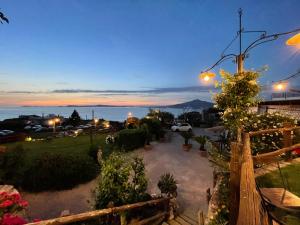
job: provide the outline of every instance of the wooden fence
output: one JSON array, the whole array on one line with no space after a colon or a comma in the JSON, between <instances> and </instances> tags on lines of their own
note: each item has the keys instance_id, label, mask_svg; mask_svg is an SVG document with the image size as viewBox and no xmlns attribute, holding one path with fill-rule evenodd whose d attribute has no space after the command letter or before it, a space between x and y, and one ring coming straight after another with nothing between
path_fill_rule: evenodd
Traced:
<instances>
[{"instance_id":1,"label":"wooden fence","mask_svg":"<svg viewBox=\"0 0 300 225\"><path fill-rule=\"evenodd\" d=\"M70 223L89 221L95 219L99 219L101 222L101 217L112 215L118 215L120 218L120 224L123 225L127 224L125 213L135 209L142 209L148 206L154 205L157 206L163 206L163 211L159 212L152 216L133 223L135 225L141 225L148 224L154 221L160 220L163 221L168 218L170 210L170 198L161 198L158 199L142 202L115 207L104 209L86 212L78 214L67 216L51 219L33 223L29 223L26 225L59 225L72 224Z\"/></svg>"},{"instance_id":2,"label":"wooden fence","mask_svg":"<svg viewBox=\"0 0 300 225\"><path fill-rule=\"evenodd\" d=\"M272 220L270 217L263 204L263 200L258 192L255 179L254 168L254 163L264 163L276 160L284 153L286 153L300 147L300 143L293 145L292 144L291 132L296 129L300 129L300 127L287 127L283 128L263 130L254 132L244 133L242 142L240 143L235 142L231 143L230 179L230 225L268 225ZM272 133L274 132L281 132L283 135L283 148L275 151L255 156L252 156L251 147L251 137L257 135L268 133Z\"/></svg>"}]
</instances>

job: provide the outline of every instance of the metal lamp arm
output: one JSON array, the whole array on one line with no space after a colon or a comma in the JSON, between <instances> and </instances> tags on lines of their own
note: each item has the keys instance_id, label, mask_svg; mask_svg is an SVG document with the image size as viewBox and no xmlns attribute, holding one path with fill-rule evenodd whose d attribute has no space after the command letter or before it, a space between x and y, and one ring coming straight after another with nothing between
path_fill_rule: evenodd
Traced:
<instances>
[{"instance_id":1,"label":"metal lamp arm","mask_svg":"<svg viewBox=\"0 0 300 225\"><path fill-rule=\"evenodd\" d=\"M253 42L244 50L243 54L245 54L251 49L263 43L276 40L280 36L287 35L293 33L299 32L300 30L300 28L296 29L291 31L280 33L269 35L264 35ZM265 40L266 41L264 41L261 40ZM262 42L261 42L259 41L263 41Z\"/></svg>"},{"instance_id":2,"label":"metal lamp arm","mask_svg":"<svg viewBox=\"0 0 300 225\"><path fill-rule=\"evenodd\" d=\"M209 68L203 71L202 72L202 73L210 71L212 69L222 62L229 59L233 57L237 57L237 55L233 54L228 54L223 56L218 60L218 61Z\"/></svg>"}]
</instances>

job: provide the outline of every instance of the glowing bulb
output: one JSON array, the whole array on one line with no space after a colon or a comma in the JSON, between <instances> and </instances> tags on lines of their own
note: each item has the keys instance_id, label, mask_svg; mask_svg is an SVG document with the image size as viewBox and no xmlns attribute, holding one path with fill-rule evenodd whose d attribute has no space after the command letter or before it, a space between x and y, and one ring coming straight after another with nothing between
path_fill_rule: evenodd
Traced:
<instances>
[{"instance_id":1,"label":"glowing bulb","mask_svg":"<svg viewBox=\"0 0 300 225\"><path fill-rule=\"evenodd\" d=\"M49 120L48 123L49 125L53 125L54 123L54 121L53 120Z\"/></svg>"},{"instance_id":2,"label":"glowing bulb","mask_svg":"<svg viewBox=\"0 0 300 225\"><path fill-rule=\"evenodd\" d=\"M215 78L216 75L212 72L203 72L205 73L201 73L199 76L200 79L206 82L210 81L210 80Z\"/></svg>"},{"instance_id":3,"label":"glowing bulb","mask_svg":"<svg viewBox=\"0 0 300 225\"><path fill-rule=\"evenodd\" d=\"M94 122L96 125L99 121L99 119L95 118L94 121Z\"/></svg>"},{"instance_id":4,"label":"glowing bulb","mask_svg":"<svg viewBox=\"0 0 300 225\"><path fill-rule=\"evenodd\" d=\"M209 81L210 79L210 77L206 75L207 76L204 76L203 80L205 81Z\"/></svg>"},{"instance_id":5,"label":"glowing bulb","mask_svg":"<svg viewBox=\"0 0 300 225\"><path fill-rule=\"evenodd\" d=\"M59 118L55 118L55 120L53 120L57 123L61 121L60 120Z\"/></svg>"},{"instance_id":6,"label":"glowing bulb","mask_svg":"<svg viewBox=\"0 0 300 225\"><path fill-rule=\"evenodd\" d=\"M280 91L286 90L287 86L287 83L276 83L278 84L274 84L273 88L275 89L273 90Z\"/></svg>"},{"instance_id":7,"label":"glowing bulb","mask_svg":"<svg viewBox=\"0 0 300 225\"><path fill-rule=\"evenodd\" d=\"M128 118L131 118L132 117L132 113L130 111L128 114Z\"/></svg>"}]
</instances>

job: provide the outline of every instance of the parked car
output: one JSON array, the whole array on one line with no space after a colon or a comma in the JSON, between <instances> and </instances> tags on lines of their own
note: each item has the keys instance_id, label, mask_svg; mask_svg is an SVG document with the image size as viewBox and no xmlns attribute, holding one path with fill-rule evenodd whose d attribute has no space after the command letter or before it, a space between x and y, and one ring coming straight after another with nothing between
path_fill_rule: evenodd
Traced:
<instances>
[{"instance_id":1,"label":"parked car","mask_svg":"<svg viewBox=\"0 0 300 225\"><path fill-rule=\"evenodd\" d=\"M2 130L0 131L6 135L13 134L15 132L11 130Z\"/></svg>"},{"instance_id":2,"label":"parked car","mask_svg":"<svg viewBox=\"0 0 300 225\"><path fill-rule=\"evenodd\" d=\"M192 126L190 124L186 123L179 123L177 124L172 126L171 129L171 130L175 132L175 131L177 132L181 131L179 132L186 131L192 131Z\"/></svg>"}]
</instances>

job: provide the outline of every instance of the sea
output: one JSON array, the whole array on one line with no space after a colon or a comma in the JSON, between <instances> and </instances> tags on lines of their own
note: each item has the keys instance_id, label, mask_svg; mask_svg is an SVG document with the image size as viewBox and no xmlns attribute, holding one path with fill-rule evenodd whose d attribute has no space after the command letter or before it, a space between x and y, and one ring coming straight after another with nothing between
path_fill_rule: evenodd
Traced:
<instances>
[{"instance_id":1,"label":"sea","mask_svg":"<svg viewBox=\"0 0 300 225\"><path fill-rule=\"evenodd\" d=\"M149 111L150 107L67 107L61 106L63 107L0 107L0 121L7 119L13 118L17 118L21 115L31 115L46 116L50 114L54 114L68 118L70 116L74 109L77 110L82 119L91 119L93 115L94 110L94 117L96 118L108 120L113 121L124 121L127 117L130 112L132 116L139 118L146 116ZM166 111L171 113L175 116L182 114L186 110L178 108L167 108L156 108L162 111ZM198 111L201 112L200 108Z\"/></svg>"}]
</instances>

